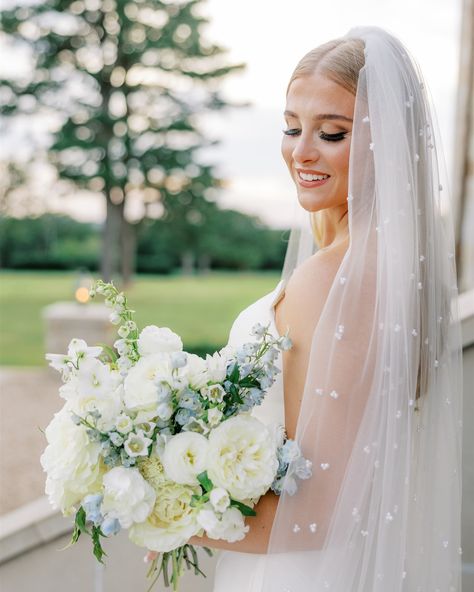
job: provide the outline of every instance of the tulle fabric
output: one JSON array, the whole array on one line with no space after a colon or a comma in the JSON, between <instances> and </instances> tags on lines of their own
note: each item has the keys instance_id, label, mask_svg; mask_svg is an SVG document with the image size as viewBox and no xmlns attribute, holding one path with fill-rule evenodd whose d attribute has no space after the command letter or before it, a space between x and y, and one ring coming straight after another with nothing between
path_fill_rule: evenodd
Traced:
<instances>
[{"instance_id":1,"label":"tulle fabric","mask_svg":"<svg viewBox=\"0 0 474 592\"><path fill-rule=\"evenodd\" d=\"M300 482L297 495L282 494L271 533L268 555L259 565L259 580L252 592L435 592L457 592L461 590L460 524L461 502L461 342L457 311L457 293L451 216L446 198L447 182L441 178L442 151L428 93L417 64L397 38L377 27L357 27L346 35L364 40L366 62L359 75L351 143L348 199L350 243L334 280L314 334L296 435L304 456L313 462L313 478ZM309 222L292 230L283 271L283 280L314 251Z\"/></svg>"}]
</instances>

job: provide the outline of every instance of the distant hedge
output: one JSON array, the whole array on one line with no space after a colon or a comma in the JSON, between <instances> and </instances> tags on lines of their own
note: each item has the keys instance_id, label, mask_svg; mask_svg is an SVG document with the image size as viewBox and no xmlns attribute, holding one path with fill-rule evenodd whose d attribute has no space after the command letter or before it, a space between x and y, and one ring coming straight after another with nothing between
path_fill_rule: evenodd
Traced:
<instances>
[{"instance_id":1,"label":"distant hedge","mask_svg":"<svg viewBox=\"0 0 474 592\"><path fill-rule=\"evenodd\" d=\"M257 219L232 210L221 210L198 227L183 231L182 225L163 220L145 219L135 226L136 246L136 272L170 274L182 267L186 258L195 268L245 270L281 269L288 240L288 231L271 229L262 225ZM101 241L101 228L99 224L82 223L64 215L46 214L41 216L24 218L0 217L0 269L57 269L70 270L80 268L96 271L100 265Z\"/></svg>"}]
</instances>

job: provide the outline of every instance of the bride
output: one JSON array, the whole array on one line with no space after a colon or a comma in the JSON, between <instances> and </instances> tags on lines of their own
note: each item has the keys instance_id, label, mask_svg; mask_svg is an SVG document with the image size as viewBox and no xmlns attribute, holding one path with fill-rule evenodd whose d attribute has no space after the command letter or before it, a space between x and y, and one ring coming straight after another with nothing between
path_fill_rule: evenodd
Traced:
<instances>
[{"instance_id":1,"label":"bride","mask_svg":"<svg viewBox=\"0 0 474 592\"><path fill-rule=\"evenodd\" d=\"M232 544L203 537L192 537L191 544L221 548L216 570L214 592L461 592L460 506L461 502L461 367L459 326L456 315L456 288L452 228L440 172L441 150L428 92L415 61L397 38L377 27L360 27L307 53L297 65L287 88L282 154L294 183L304 223L292 229L281 280L273 291L244 309L232 325L229 343L237 346L249 340L251 327L257 322L267 323L276 336L288 330L294 347L283 353L279 378L253 413L263 421L284 423L288 436L297 440L304 456L312 461L312 478L300 482L296 495L267 493L256 503L257 516L246 519L250 529L244 540Z\"/></svg>"}]
</instances>

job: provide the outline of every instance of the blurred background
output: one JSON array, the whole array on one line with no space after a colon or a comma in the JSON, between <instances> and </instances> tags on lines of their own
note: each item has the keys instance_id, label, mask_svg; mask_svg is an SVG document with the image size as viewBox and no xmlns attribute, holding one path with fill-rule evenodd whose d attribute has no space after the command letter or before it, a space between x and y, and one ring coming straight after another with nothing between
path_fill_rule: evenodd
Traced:
<instances>
[{"instance_id":1,"label":"blurred background","mask_svg":"<svg viewBox=\"0 0 474 592\"><path fill-rule=\"evenodd\" d=\"M463 520L463 589L474 590L474 263L474 0L334 0L330 3L235 0L156 1L152 0L0 0L0 586L2 591L42 590L146 590L143 552L120 535L107 542L107 568L96 565L86 539L64 552L72 524L51 509L44 495L44 476L38 459L46 444L41 432L61 405L58 376L45 365L45 352L64 352L72 335L94 342L114 340L104 306L90 302L87 287L99 276L125 288L140 327L150 323L171 327L182 336L185 349L202 355L224 346L235 315L278 283L296 202L295 191L280 154L286 86L297 61L310 49L359 25L379 25L399 37L419 63L432 97L444 149L447 184L444 193L454 219L464 354L465 406ZM186 576L182 590L211 592L215 557L201 555L207 579Z\"/></svg>"}]
</instances>

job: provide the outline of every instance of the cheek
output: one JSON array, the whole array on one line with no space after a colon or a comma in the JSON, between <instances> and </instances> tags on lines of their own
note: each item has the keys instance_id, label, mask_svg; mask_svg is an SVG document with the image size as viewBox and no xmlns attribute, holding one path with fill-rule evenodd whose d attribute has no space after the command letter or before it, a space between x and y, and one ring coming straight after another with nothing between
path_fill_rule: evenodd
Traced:
<instances>
[{"instance_id":1,"label":"cheek","mask_svg":"<svg viewBox=\"0 0 474 592\"><path fill-rule=\"evenodd\" d=\"M292 152L291 139L286 136L285 135L282 139L281 144L281 153L284 160L289 168L291 167L291 156Z\"/></svg>"},{"instance_id":2,"label":"cheek","mask_svg":"<svg viewBox=\"0 0 474 592\"><path fill-rule=\"evenodd\" d=\"M342 176L348 176L349 164L350 145L348 142L345 146L341 146L336 150L334 152L332 156L332 164L335 170L337 170L338 174Z\"/></svg>"}]
</instances>

